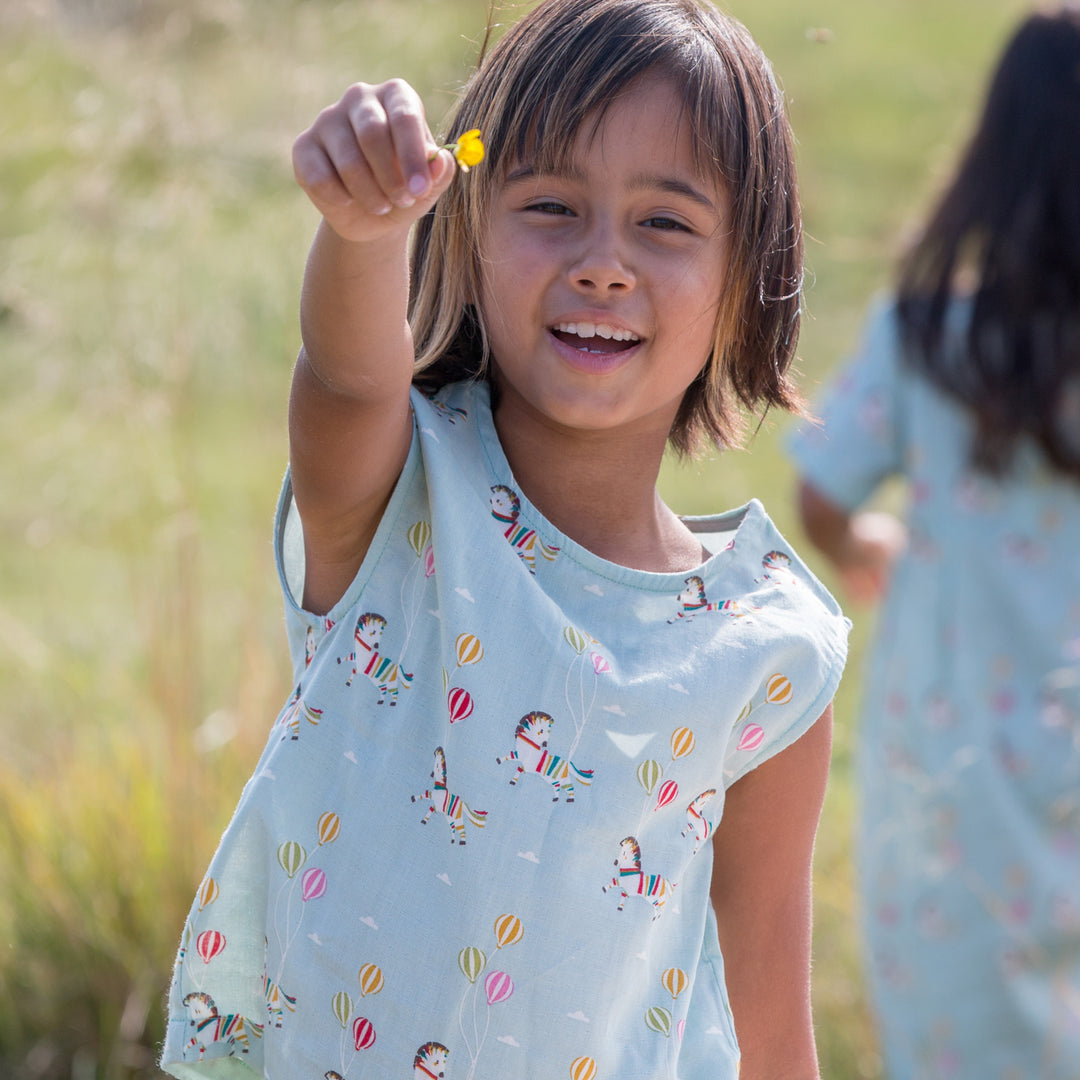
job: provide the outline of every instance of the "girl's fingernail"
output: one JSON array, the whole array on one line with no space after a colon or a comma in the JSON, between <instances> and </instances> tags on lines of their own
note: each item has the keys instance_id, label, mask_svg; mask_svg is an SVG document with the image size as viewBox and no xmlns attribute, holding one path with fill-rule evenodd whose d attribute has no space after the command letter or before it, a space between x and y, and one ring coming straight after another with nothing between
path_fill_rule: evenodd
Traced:
<instances>
[{"instance_id":1,"label":"girl's fingernail","mask_svg":"<svg viewBox=\"0 0 1080 1080\"><path fill-rule=\"evenodd\" d=\"M420 196L424 194L428 187L428 180L422 175L418 174L411 177L408 182L408 190L415 196Z\"/></svg>"}]
</instances>

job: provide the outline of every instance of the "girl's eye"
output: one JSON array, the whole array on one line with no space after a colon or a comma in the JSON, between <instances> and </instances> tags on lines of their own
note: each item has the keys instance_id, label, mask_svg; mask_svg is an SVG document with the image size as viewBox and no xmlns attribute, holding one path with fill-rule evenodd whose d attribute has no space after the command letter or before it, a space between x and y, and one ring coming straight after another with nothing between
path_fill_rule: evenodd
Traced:
<instances>
[{"instance_id":1,"label":"girl's eye","mask_svg":"<svg viewBox=\"0 0 1080 1080\"><path fill-rule=\"evenodd\" d=\"M690 232L689 228L681 222L669 217L663 216L656 216L646 219L643 223L644 225L664 231L677 231Z\"/></svg>"},{"instance_id":2,"label":"girl's eye","mask_svg":"<svg viewBox=\"0 0 1080 1080\"><path fill-rule=\"evenodd\" d=\"M543 201L530 204L526 207L527 210L552 215L567 215L573 213L566 205L553 201Z\"/></svg>"}]
</instances>

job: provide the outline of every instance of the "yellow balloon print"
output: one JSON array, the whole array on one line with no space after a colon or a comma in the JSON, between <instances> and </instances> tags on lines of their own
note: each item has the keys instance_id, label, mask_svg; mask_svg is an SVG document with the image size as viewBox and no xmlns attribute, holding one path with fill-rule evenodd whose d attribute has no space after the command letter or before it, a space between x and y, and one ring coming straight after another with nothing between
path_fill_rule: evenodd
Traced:
<instances>
[{"instance_id":1,"label":"yellow balloon print","mask_svg":"<svg viewBox=\"0 0 1080 1080\"><path fill-rule=\"evenodd\" d=\"M320 815L317 824L318 842L320 846L330 843L336 839L340 832L340 817L336 812L327 811Z\"/></svg>"},{"instance_id":2,"label":"yellow balloon print","mask_svg":"<svg viewBox=\"0 0 1080 1080\"><path fill-rule=\"evenodd\" d=\"M384 986L384 978L381 969L373 963L367 963L360 968L358 973L361 995L365 997L369 994L378 994Z\"/></svg>"},{"instance_id":3,"label":"yellow balloon print","mask_svg":"<svg viewBox=\"0 0 1080 1080\"><path fill-rule=\"evenodd\" d=\"M671 995L674 1001L678 997L681 992L687 987L688 981L686 974L682 969L676 968L669 968L664 971L661 977L661 982L663 986Z\"/></svg>"},{"instance_id":4,"label":"yellow balloon print","mask_svg":"<svg viewBox=\"0 0 1080 1080\"><path fill-rule=\"evenodd\" d=\"M496 919L494 926L496 936L497 948L521 942L523 935L523 927L520 919L511 914L503 914Z\"/></svg>"},{"instance_id":5,"label":"yellow balloon print","mask_svg":"<svg viewBox=\"0 0 1080 1080\"><path fill-rule=\"evenodd\" d=\"M596 1063L591 1057L583 1056L574 1060L571 1064L569 1072L571 1080L595 1080L596 1074Z\"/></svg>"},{"instance_id":6,"label":"yellow balloon print","mask_svg":"<svg viewBox=\"0 0 1080 1080\"><path fill-rule=\"evenodd\" d=\"M479 639L471 634L460 634L456 640L456 647L457 663L459 667L478 663L483 657L484 651Z\"/></svg>"},{"instance_id":7,"label":"yellow balloon print","mask_svg":"<svg viewBox=\"0 0 1080 1080\"><path fill-rule=\"evenodd\" d=\"M672 758L678 759L691 753L695 746L695 737L693 731L686 727L680 727L673 732L671 738Z\"/></svg>"},{"instance_id":8,"label":"yellow balloon print","mask_svg":"<svg viewBox=\"0 0 1080 1080\"><path fill-rule=\"evenodd\" d=\"M220 893L219 887L212 877L207 876L204 880L200 889L198 899L200 912L216 900Z\"/></svg>"},{"instance_id":9,"label":"yellow balloon print","mask_svg":"<svg viewBox=\"0 0 1080 1080\"><path fill-rule=\"evenodd\" d=\"M772 704L785 704L791 701L793 694L793 689L790 681L784 674L776 673L769 678L766 688L766 701Z\"/></svg>"}]
</instances>

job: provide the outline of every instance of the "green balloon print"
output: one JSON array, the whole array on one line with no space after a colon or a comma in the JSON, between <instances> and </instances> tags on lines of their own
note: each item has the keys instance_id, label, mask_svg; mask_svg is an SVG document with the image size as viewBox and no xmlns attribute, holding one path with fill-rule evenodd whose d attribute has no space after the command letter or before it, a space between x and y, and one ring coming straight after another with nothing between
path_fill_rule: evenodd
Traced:
<instances>
[{"instance_id":1,"label":"green balloon print","mask_svg":"<svg viewBox=\"0 0 1080 1080\"><path fill-rule=\"evenodd\" d=\"M334 1014L342 1026L343 1030L347 1028L352 1010L352 1001L350 995L345 991L341 991L333 996L332 1006Z\"/></svg>"},{"instance_id":2,"label":"green balloon print","mask_svg":"<svg viewBox=\"0 0 1080 1080\"><path fill-rule=\"evenodd\" d=\"M637 778L648 794L651 794L657 782L663 776L663 770L661 765L657 761L650 759L641 763L637 770Z\"/></svg>"},{"instance_id":3,"label":"green balloon print","mask_svg":"<svg viewBox=\"0 0 1080 1080\"><path fill-rule=\"evenodd\" d=\"M645 1024L652 1030L670 1038L672 1016L668 1010L662 1007L657 1006L649 1009L645 1015Z\"/></svg>"},{"instance_id":4,"label":"green balloon print","mask_svg":"<svg viewBox=\"0 0 1080 1080\"><path fill-rule=\"evenodd\" d=\"M305 862L307 853L300 843L293 841L289 841L281 844L278 849L277 856L279 864L291 880Z\"/></svg>"},{"instance_id":5,"label":"green balloon print","mask_svg":"<svg viewBox=\"0 0 1080 1080\"><path fill-rule=\"evenodd\" d=\"M458 961L459 967L470 983L474 983L483 971L486 965L486 956L480 949L473 947L466 947L459 952Z\"/></svg>"},{"instance_id":6,"label":"green balloon print","mask_svg":"<svg viewBox=\"0 0 1080 1080\"><path fill-rule=\"evenodd\" d=\"M587 644L587 640L585 636L575 628L569 625L564 628L564 638L577 653L581 654L584 650Z\"/></svg>"},{"instance_id":7,"label":"green balloon print","mask_svg":"<svg viewBox=\"0 0 1080 1080\"><path fill-rule=\"evenodd\" d=\"M408 540L414 552L418 557L421 556L431 536L431 529L428 522L421 520L412 525L407 533Z\"/></svg>"}]
</instances>

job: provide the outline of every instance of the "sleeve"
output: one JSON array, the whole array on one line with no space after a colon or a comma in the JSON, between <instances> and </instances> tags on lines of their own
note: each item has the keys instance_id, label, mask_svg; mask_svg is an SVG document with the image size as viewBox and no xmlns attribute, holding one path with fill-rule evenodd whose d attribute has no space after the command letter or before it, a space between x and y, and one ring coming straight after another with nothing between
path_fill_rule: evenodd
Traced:
<instances>
[{"instance_id":1,"label":"sleeve","mask_svg":"<svg viewBox=\"0 0 1080 1080\"><path fill-rule=\"evenodd\" d=\"M850 511L865 501L885 478L903 469L902 374L901 351L894 304L878 302L869 313L857 352L833 379L818 404L821 426L807 424L800 427L789 441L789 451L802 477L836 504Z\"/></svg>"},{"instance_id":2,"label":"sleeve","mask_svg":"<svg viewBox=\"0 0 1080 1080\"><path fill-rule=\"evenodd\" d=\"M755 616L766 629L761 646L764 659L757 688L738 716L729 738L724 761L725 788L796 741L810 729L831 702L839 686L847 658L850 623L835 600L798 558L793 556L789 575L777 589L776 606Z\"/></svg>"}]
</instances>

